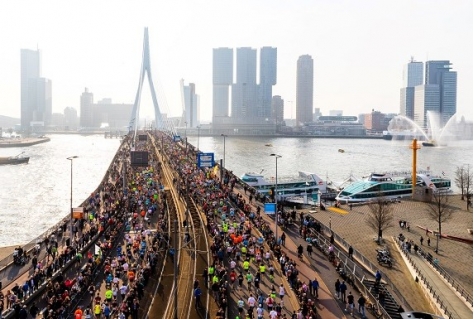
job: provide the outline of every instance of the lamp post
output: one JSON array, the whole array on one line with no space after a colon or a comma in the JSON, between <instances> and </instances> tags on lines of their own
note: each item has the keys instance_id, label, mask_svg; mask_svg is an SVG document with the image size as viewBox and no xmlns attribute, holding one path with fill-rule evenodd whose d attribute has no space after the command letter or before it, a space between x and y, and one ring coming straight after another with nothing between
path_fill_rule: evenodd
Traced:
<instances>
[{"instance_id":1,"label":"lamp post","mask_svg":"<svg viewBox=\"0 0 474 319\"><path fill-rule=\"evenodd\" d=\"M220 135L224 138L223 139L224 144L223 142L224 149L223 154L223 167L225 168L226 163L225 163L226 147L226 139L227 135L223 134Z\"/></svg>"},{"instance_id":2,"label":"lamp post","mask_svg":"<svg viewBox=\"0 0 474 319\"><path fill-rule=\"evenodd\" d=\"M275 192L274 197L275 195L275 239L278 243L278 189L277 191L278 185L278 159L282 157L281 155L275 154L273 153L269 155L275 157Z\"/></svg>"},{"instance_id":3,"label":"lamp post","mask_svg":"<svg viewBox=\"0 0 474 319\"><path fill-rule=\"evenodd\" d=\"M72 246L73 236L73 208L72 204L73 192L73 159L78 158L78 156L72 156L67 158L67 160L69 160L71 165L70 168L70 225L70 237L71 243L70 243Z\"/></svg>"},{"instance_id":4,"label":"lamp post","mask_svg":"<svg viewBox=\"0 0 474 319\"><path fill-rule=\"evenodd\" d=\"M185 152L187 158L187 121L185 121L185 140L186 154Z\"/></svg>"},{"instance_id":5,"label":"lamp post","mask_svg":"<svg viewBox=\"0 0 474 319\"><path fill-rule=\"evenodd\" d=\"M199 148L200 134L200 128L202 127L198 126L197 125L198 132L197 147L197 151L199 154Z\"/></svg>"}]
</instances>

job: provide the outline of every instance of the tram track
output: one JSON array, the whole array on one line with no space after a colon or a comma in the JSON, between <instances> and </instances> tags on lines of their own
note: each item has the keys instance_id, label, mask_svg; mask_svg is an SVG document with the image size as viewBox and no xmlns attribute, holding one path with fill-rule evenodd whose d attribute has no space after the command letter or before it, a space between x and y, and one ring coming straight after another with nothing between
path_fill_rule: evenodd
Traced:
<instances>
[{"instance_id":1,"label":"tram track","mask_svg":"<svg viewBox=\"0 0 474 319\"><path fill-rule=\"evenodd\" d=\"M206 288L202 287L204 300L206 305L205 309L195 310L193 299L193 287L194 279L204 271L208 263L208 245L205 226L197 206L188 194L180 194L177 189L177 185L172 182L180 178L166 163L168 159L162 149L162 168L164 183L167 188L168 218L171 247L175 249L178 262L176 276L174 269L174 264L171 257L166 257L166 261L158 289L150 307L147 318L178 318L182 319L197 318L208 318L208 313L209 295ZM150 134L157 156L160 158L155 138Z\"/></svg>"}]
</instances>

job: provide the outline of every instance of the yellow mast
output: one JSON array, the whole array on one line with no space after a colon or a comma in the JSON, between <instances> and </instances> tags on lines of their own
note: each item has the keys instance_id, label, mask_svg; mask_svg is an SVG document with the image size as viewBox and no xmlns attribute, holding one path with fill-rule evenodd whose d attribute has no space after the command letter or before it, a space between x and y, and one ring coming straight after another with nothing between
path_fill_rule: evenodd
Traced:
<instances>
[{"instance_id":1,"label":"yellow mast","mask_svg":"<svg viewBox=\"0 0 474 319\"><path fill-rule=\"evenodd\" d=\"M421 148L420 147L417 142L417 139L415 138L410 146L410 147L413 151L412 156L412 197L414 200L415 196L415 190L417 178L416 174L417 170L416 171L417 159L417 150Z\"/></svg>"}]
</instances>

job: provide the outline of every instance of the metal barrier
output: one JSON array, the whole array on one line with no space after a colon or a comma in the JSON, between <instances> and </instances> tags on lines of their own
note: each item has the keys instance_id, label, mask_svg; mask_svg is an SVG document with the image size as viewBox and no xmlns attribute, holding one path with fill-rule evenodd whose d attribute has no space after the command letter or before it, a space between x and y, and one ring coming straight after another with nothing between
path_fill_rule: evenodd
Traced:
<instances>
[{"instance_id":1,"label":"metal barrier","mask_svg":"<svg viewBox=\"0 0 474 319\"><path fill-rule=\"evenodd\" d=\"M409 303L407 301L388 277L385 273L381 272L384 280L392 292L400 302L404 309L410 309ZM378 269L380 272L380 267L374 264L369 260L361 253L357 250L353 248L353 254L354 258L361 262L368 270L369 268L373 276ZM350 246L343 238L328 227L320 222L321 227L321 231L326 233L334 236L334 241L343 246L345 250L348 250Z\"/></svg>"},{"instance_id":2,"label":"metal barrier","mask_svg":"<svg viewBox=\"0 0 474 319\"><path fill-rule=\"evenodd\" d=\"M345 255L345 252L343 252L336 247L333 246L335 255L335 257L339 259L343 265L342 266L345 272L352 275L350 279L351 279L352 283L359 291L369 298L371 303L376 307L377 311L381 314L383 318L390 319L391 317L386 311L380 304L377 298L367 289L363 283L365 278L364 270L359 267L355 262ZM318 241L318 245L320 245L323 252L327 252L326 251L331 243L328 239L321 234L313 230L312 235L317 237ZM393 299L394 303L397 302Z\"/></svg>"},{"instance_id":3,"label":"metal barrier","mask_svg":"<svg viewBox=\"0 0 474 319\"><path fill-rule=\"evenodd\" d=\"M473 305L473 298L472 294L465 289L462 285L449 275L449 273L443 268L438 264L434 264L433 259L429 257L425 254L420 255L427 260L433 267L448 283L450 285L467 301L472 307Z\"/></svg>"},{"instance_id":4,"label":"metal barrier","mask_svg":"<svg viewBox=\"0 0 474 319\"><path fill-rule=\"evenodd\" d=\"M444 314L437 313L440 315L445 316L446 316L450 319L457 318L455 317L454 317L452 313L448 310L446 305L447 303L443 296L438 295L436 289L433 288L430 284L427 279L421 272L421 271L416 265L409 254L402 248L402 243L396 238L395 237L395 241L400 245L401 250L412 266L416 272L419 279L421 279L439 306L444 312Z\"/></svg>"}]
</instances>

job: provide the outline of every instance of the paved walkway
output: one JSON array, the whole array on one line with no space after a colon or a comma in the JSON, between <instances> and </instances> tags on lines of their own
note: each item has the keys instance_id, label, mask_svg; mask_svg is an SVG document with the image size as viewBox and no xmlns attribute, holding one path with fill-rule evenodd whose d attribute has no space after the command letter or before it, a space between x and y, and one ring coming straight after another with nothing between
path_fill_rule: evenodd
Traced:
<instances>
[{"instance_id":1,"label":"paved walkway","mask_svg":"<svg viewBox=\"0 0 474 319\"><path fill-rule=\"evenodd\" d=\"M427 282L431 285L440 297L441 302L443 302L448 310L454 316L452 317L461 319L466 318L472 318L473 314L472 308L468 307L464 301L452 291L452 287L446 283L446 282L427 261L427 260L415 253L408 253L410 259L423 276L425 277ZM410 263L406 259L407 265L411 267Z\"/></svg>"},{"instance_id":2,"label":"paved walkway","mask_svg":"<svg viewBox=\"0 0 474 319\"><path fill-rule=\"evenodd\" d=\"M473 256L472 245L445 239L441 240L439 254L434 253L435 240L431 237L431 247L426 247L426 234L414 225L424 225L430 229L437 229L436 223L428 217L426 204L409 200L405 200L400 203L393 204L394 214L393 227L384 232L384 239L402 233L408 239L418 244L421 236L425 236L425 244L424 249L440 260L440 264L459 282L465 285L466 290L472 291L472 268ZM372 238L377 234L367 225L366 218L369 209L367 205L355 206L351 210L346 204L341 207L349 213L339 214L328 210L322 211L318 210L313 216L325 225L331 225L332 229L374 264L377 265L375 249L379 247ZM395 259L394 266L390 269L385 267L382 269L389 277L403 296L407 299L412 309L422 311L433 312L429 300L424 297L424 293L420 286L416 284L402 259L391 242L387 240L387 244L391 250ZM443 224L443 233L461 237L472 238L467 232L467 228L472 228L472 213L463 210L465 203L453 196L452 206L455 210L453 218ZM408 221L411 225L410 232L398 226L398 220ZM451 289L446 292L451 293Z\"/></svg>"}]
</instances>

